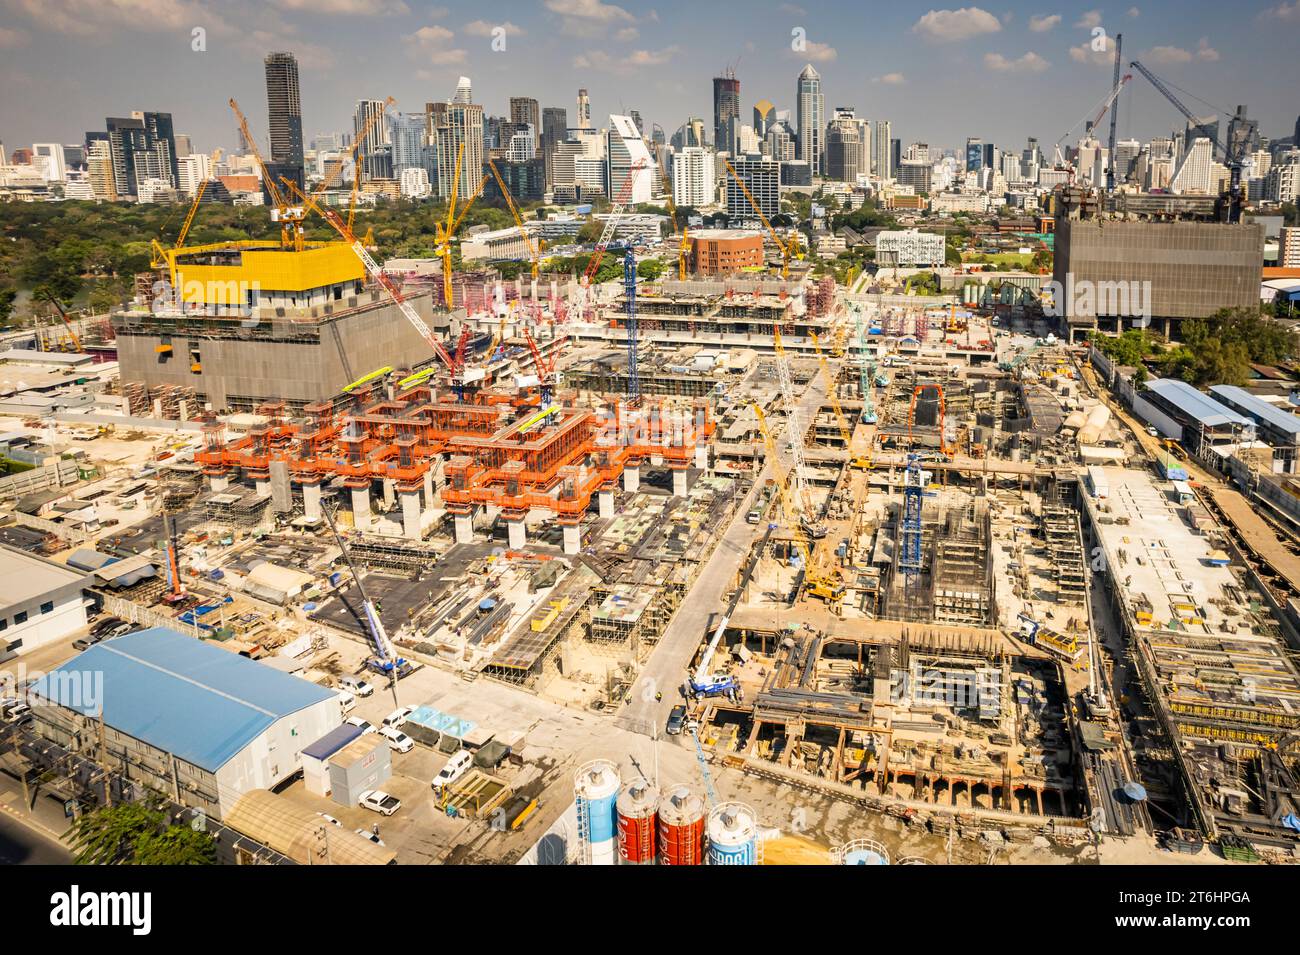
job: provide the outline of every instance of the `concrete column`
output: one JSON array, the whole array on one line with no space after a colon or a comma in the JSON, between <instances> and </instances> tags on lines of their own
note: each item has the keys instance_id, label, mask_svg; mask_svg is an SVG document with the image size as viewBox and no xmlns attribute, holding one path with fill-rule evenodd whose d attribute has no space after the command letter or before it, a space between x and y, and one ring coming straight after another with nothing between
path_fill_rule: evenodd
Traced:
<instances>
[{"instance_id":1,"label":"concrete column","mask_svg":"<svg viewBox=\"0 0 1300 955\"><path fill-rule=\"evenodd\" d=\"M435 504L435 497L433 467L431 465L425 472L423 477L424 489L424 500L425 508L430 510L434 508Z\"/></svg>"},{"instance_id":2,"label":"concrete column","mask_svg":"<svg viewBox=\"0 0 1300 955\"><path fill-rule=\"evenodd\" d=\"M271 483L268 477L267 479L257 479L255 482L256 493L259 498L267 498L271 497L272 493Z\"/></svg>"},{"instance_id":3,"label":"concrete column","mask_svg":"<svg viewBox=\"0 0 1300 955\"><path fill-rule=\"evenodd\" d=\"M508 536L508 543L511 550L521 550L526 546L527 540L525 523L523 519L511 519L506 521Z\"/></svg>"},{"instance_id":4,"label":"concrete column","mask_svg":"<svg viewBox=\"0 0 1300 955\"><path fill-rule=\"evenodd\" d=\"M575 555L579 553L581 548L581 530L580 526L572 525L563 525L563 550L566 555Z\"/></svg>"},{"instance_id":5,"label":"concrete column","mask_svg":"<svg viewBox=\"0 0 1300 955\"><path fill-rule=\"evenodd\" d=\"M672 472L673 490L673 495L677 497L685 497L688 492L688 472L683 469L674 469Z\"/></svg>"},{"instance_id":6,"label":"concrete column","mask_svg":"<svg viewBox=\"0 0 1300 955\"><path fill-rule=\"evenodd\" d=\"M599 515L601 519L612 519L614 516L614 494L612 490L603 490L598 492L598 497Z\"/></svg>"},{"instance_id":7,"label":"concrete column","mask_svg":"<svg viewBox=\"0 0 1300 955\"><path fill-rule=\"evenodd\" d=\"M391 509L394 505L396 501L395 490L395 482L389 478L382 481L383 497L386 508Z\"/></svg>"},{"instance_id":8,"label":"concrete column","mask_svg":"<svg viewBox=\"0 0 1300 955\"><path fill-rule=\"evenodd\" d=\"M355 527L359 530L369 529L371 521L370 496L369 487L351 489L351 501Z\"/></svg>"},{"instance_id":9,"label":"concrete column","mask_svg":"<svg viewBox=\"0 0 1300 955\"><path fill-rule=\"evenodd\" d=\"M455 538L456 542L462 544L469 544L472 540L472 515L454 515Z\"/></svg>"},{"instance_id":10,"label":"concrete column","mask_svg":"<svg viewBox=\"0 0 1300 955\"><path fill-rule=\"evenodd\" d=\"M401 500L404 534L407 539L419 540L421 536L420 518L421 514L419 491L402 491Z\"/></svg>"},{"instance_id":11,"label":"concrete column","mask_svg":"<svg viewBox=\"0 0 1300 955\"><path fill-rule=\"evenodd\" d=\"M639 466L629 466L624 468L623 475L624 490L629 493L635 493L639 488L640 472Z\"/></svg>"},{"instance_id":12,"label":"concrete column","mask_svg":"<svg viewBox=\"0 0 1300 955\"><path fill-rule=\"evenodd\" d=\"M309 520L318 520L322 519L321 502L322 492L319 484L307 484L303 486L304 514Z\"/></svg>"},{"instance_id":13,"label":"concrete column","mask_svg":"<svg viewBox=\"0 0 1300 955\"><path fill-rule=\"evenodd\" d=\"M209 486L211 491L216 492L221 492L226 490L229 485L229 478L225 475L215 475L209 475Z\"/></svg>"},{"instance_id":14,"label":"concrete column","mask_svg":"<svg viewBox=\"0 0 1300 955\"><path fill-rule=\"evenodd\" d=\"M694 465L697 470L707 470L709 463L709 451L707 443L696 445L694 456Z\"/></svg>"}]
</instances>

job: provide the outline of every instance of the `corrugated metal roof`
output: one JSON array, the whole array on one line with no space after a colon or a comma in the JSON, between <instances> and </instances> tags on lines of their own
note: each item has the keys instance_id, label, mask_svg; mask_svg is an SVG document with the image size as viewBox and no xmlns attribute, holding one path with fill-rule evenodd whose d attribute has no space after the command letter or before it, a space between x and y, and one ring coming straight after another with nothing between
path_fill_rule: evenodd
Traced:
<instances>
[{"instance_id":1,"label":"corrugated metal roof","mask_svg":"<svg viewBox=\"0 0 1300 955\"><path fill-rule=\"evenodd\" d=\"M102 703L104 724L213 773L277 720L334 696L335 692L166 628L152 628L99 643L33 684L34 694L88 716L97 716ZM96 693L80 692L89 686L102 688Z\"/></svg>"},{"instance_id":2,"label":"corrugated metal roof","mask_svg":"<svg viewBox=\"0 0 1300 955\"><path fill-rule=\"evenodd\" d=\"M1175 379L1155 379L1148 382L1146 387L1192 418L1209 427L1215 427L1227 424L1236 424L1249 428L1254 424L1247 418L1211 398L1185 382Z\"/></svg>"},{"instance_id":3,"label":"corrugated metal roof","mask_svg":"<svg viewBox=\"0 0 1300 955\"><path fill-rule=\"evenodd\" d=\"M302 754L320 760L324 760L340 750L362 735L361 727L348 723L343 723L303 749Z\"/></svg>"},{"instance_id":4,"label":"corrugated metal roof","mask_svg":"<svg viewBox=\"0 0 1300 955\"><path fill-rule=\"evenodd\" d=\"M1215 385L1210 388L1211 393L1231 402L1246 414L1292 436L1300 435L1300 418L1273 404L1264 400L1237 386L1229 385Z\"/></svg>"}]
</instances>

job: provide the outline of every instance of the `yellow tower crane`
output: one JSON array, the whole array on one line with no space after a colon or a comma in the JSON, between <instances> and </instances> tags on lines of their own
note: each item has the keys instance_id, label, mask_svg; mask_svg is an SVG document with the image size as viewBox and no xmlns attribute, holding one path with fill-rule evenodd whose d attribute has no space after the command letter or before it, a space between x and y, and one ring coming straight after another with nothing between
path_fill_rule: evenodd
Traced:
<instances>
[{"instance_id":1,"label":"yellow tower crane","mask_svg":"<svg viewBox=\"0 0 1300 955\"><path fill-rule=\"evenodd\" d=\"M537 253L533 242L525 226L520 212L505 182L493 160L489 159L488 165L495 179L509 210L522 237L529 257L531 269L531 278L536 282L539 274L539 266Z\"/></svg>"},{"instance_id":2,"label":"yellow tower crane","mask_svg":"<svg viewBox=\"0 0 1300 955\"><path fill-rule=\"evenodd\" d=\"M845 594L844 584L837 577L824 575L814 563L811 551L795 506L791 502L786 486L790 474L782 473L776 445L764 413L759 405L752 403L764 442L766 458L772 469L784 521L790 530L804 567L803 591L807 594L832 603L842 600Z\"/></svg>"},{"instance_id":3,"label":"yellow tower crane","mask_svg":"<svg viewBox=\"0 0 1300 955\"><path fill-rule=\"evenodd\" d=\"M803 255L798 242L798 233L796 229L794 235L789 242L783 242L768 219L763 213L754 197L729 160L724 160L727 168L734 180L741 189L752 208L767 230L782 253L782 267L781 274L783 279L789 279L789 266L792 255L801 260Z\"/></svg>"},{"instance_id":4,"label":"yellow tower crane","mask_svg":"<svg viewBox=\"0 0 1300 955\"><path fill-rule=\"evenodd\" d=\"M680 239L678 247L678 279L684 281L688 274L687 263L687 258L690 248L689 230L680 224L671 186L667 186L665 195L675 231L680 233ZM662 155L657 152L656 156L661 174L661 180L666 184L669 178L663 164Z\"/></svg>"}]
</instances>

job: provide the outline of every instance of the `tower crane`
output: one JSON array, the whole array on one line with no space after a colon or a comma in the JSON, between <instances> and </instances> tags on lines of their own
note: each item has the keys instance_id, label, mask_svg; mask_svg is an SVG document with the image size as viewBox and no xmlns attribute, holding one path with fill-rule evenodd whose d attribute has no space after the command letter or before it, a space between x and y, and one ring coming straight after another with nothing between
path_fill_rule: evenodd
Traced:
<instances>
[{"instance_id":1,"label":"tower crane","mask_svg":"<svg viewBox=\"0 0 1300 955\"><path fill-rule=\"evenodd\" d=\"M542 410L550 409L555 377L555 360L553 356L548 360L544 358L539 348L526 325L523 330L526 343L531 354L538 376Z\"/></svg>"},{"instance_id":2,"label":"tower crane","mask_svg":"<svg viewBox=\"0 0 1300 955\"><path fill-rule=\"evenodd\" d=\"M665 193L667 204L673 223L674 231L681 233L678 248L678 280L685 281L687 277L687 257L690 247L688 229L680 224L673 194L673 188L668 186ZM668 176L663 163L662 154L657 151L656 155L663 183L668 183Z\"/></svg>"},{"instance_id":3,"label":"tower crane","mask_svg":"<svg viewBox=\"0 0 1300 955\"><path fill-rule=\"evenodd\" d=\"M860 389L863 402L862 417L863 422L867 424L875 424L878 420L875 408L873 386L875 374L874 362L868 358L866 326L862 323L860 312L855 317L858 332Z\"/></svg>"},{"instance_id":4,"label":"tower crane","mask_svg":"<svg viewBox=\"0 0 1300 955\"><path fill-rule=\"evenodd\" d=\"M790 528L804 568L803 591L832 603L843 598L845 589L841 582L831 577L823 576L813 562L812 551L809 541L804 538L807 533L806 524L800 519L796 509L792 504L786 488L789 476L780 472L780 464L776 446L765 416L758 404L752 404L763 436L766 456L774 471L774 478L783 518Z\"/></svg>"},{"instance_id":5,"label":"tower crane","mask_svg":"<svg viewBox=\"0 0 1300 955\"><path fill-rule=\"evenodd\" d=\"M773 325L773 332L779 381L787 418L786 432L792 459L792 470L795 487L796 504L804 509L802 520L813 539L819 539L825 536L826 528L816 520L811 494L804 479L803 443L805 431L799 413L799 408L793 385L788 359L784 349L779 325Z\"/></svg>"},{"instance_id":6,"label":"tower crane","mask_svg":"<svg viewBox=\"0 0 1300 955\"><path fill-rule=\"evenodd\" d=\"M1132 78L1132 74L1126 74L1118 78L1115 84L1107 96L1103 99L1097 112L1085 128L1089 130L1095 129L1115 102L1125 86ZM1076 172L1075 168L1066 163L1061 152L1061 145L1073 132L1080 125L1077 121L1056 143L1054 147L1054 160L1058 166L1069 168L1072 179ZM1078 122L1086 122L1086 117Z\"/></svg>"},{"instance_id":7,"label":"tower crane","mask_svg":"<svg viewBox=\"0 0 1300 955\"><path fill-rule=\"evenodd\" d=\"M799 246L797 229L788 243L783 241L761 209L754 197L729 160L725 160L728 171L742 191L750 205L765 227L778 247L782 255L782 269L781 274L783 279L788 279L791 256L802 259L802 253Z\"/></svg>"},{"instance_id":8,"label":"tower crane","mask_svg":"<svg viewBox=\"0 0 1300 955\"><path fill-rule=\"evenodd\" d=\"M482 192L489 178L486 174L480 180L479 185L460 211L456 213L456 206L465 144L461 142L458 150L445 224L435 222L435 243L434 254L441 258L444 296L444 302L449 312L454 306L454 297L452 281L452 262L451 241L467 213Z\"/></svg>"},{"instance_id":9,"label":"tower crane","mask_svg":"<svg viewBox=\"0 0 1300 955\"><path fill-rule=\"evenodd\" d=\"M869 457L862 455L854 455L852 445L852 427L839 401L837 381L830 368L829 363L821 349L818 338L815 333L810 333L817 355L830 400L845 449L849 454L849 463L850 467L866 470L871 464Z\"/></svg>"},{"instance_id":10,"label":"tower crane","mask_svg":"<svg viewBox=\"0 0 1300 955\"><path fill-rule=\"evenodd\" d=\"M1108 143L1106 174L1106 187L1107 193L1113 193L1115 185L1115 156L1117 145L1117 129L1119 108L1117 102L1111 110ZM1131 78L1131 73L1123 82L1120 75L1122 59L1122 33L1116 33L1113 87L1122 86L1124 82Z\"/></svg>"},{"instance_id":11,"label":"tower crane","mask_svg":"<svg viewBox=\"0 0 1300 955\"><path fill-rule=\"evenodd\" d=\"M406 660L398 656L383 625L374 603L365 589L360 576L353 562L349 549L338 531L333 513L327 505L321 509L335 541L347 565L362 601L362 607L366 625L373 644L374 655L368 663L371 669L389 676L395 704L397 703L397 678L408 665Z\"/></svg>"},{"instance_id":12,"label":"tower crane","mask_svg":"<svg viewBox=\"0 0 1300 955\"><path fill-rule=\"evenodd\" d=\"M293 194L301 194L306 202L306 195L294 184L291 193L282 192L268 171L249 128L247 120L235 99L231 98L229 104L237 119L241 133L258 165L264 185L273 205L272 220L281 223L281 241L283 247L302 251L304 239L302 224L306 217L307 211L304 204L291 204L289 200ZM376 124L381 121L385 110L396 102L391 95L368 119L350 149L350 155L354 158ZM318 199L333 183L341 172L344 162L340 161L330 174L311 193L311 200Z\"/></svg>"},{"instance_id":13,"label":"tower crane","mask_svg":"<svg viewBox=\"0 0 1300 955\"><path fill-rule=\"evenodd\" d=\"M400 290L375 261L366 248L338 214L321 206L311 197L305 194L290 180L281 178L287 189L301 197L308 207L314 210L348 242L372 280L382 286L408 321L424 339L431 349L450 371L452 385L461 396L467 384L484 376L480 369L476 375L466 371L463 358L463 350L458 348L458 357L449 353L445 347L402 294Z\"/></svg>"},{"instance_id":14,"label":"tower crane","mask_svg":"<svg viewBox=\"0 0 1300 955\"><path fill-rule=\"evenodd\" d=\"M75 352L84 354L84 349L80 339L76 332L72 323L68 317L66 311L51 292L42 286L41 293L55 308L67 331Z\"/></svg>"},{"instance_id":15,"label":"tower crane","mask_svg":"<svg viewBox=\"0 0 1300 955\"><path fill-rule=\"evenodd\" d=\"M182 248L187 238L209 181L205 179L200 182L176 240L170 252L173 254ZM151 267L160 268L167 265L169 261L168 252L155 238L151 243L152 256Z\"/></svg>"},{"instance_id":16,"label":"tower crane","mask_svg":"<svg viewBox=\"0 0 1300 955\"><path fill-rule=\"evenodd\" d=\"M1247 164L1246 151L1249 146L1249 137L1234 134L1241 125L1247 124L1245 107L1239 105L1229 124L1228 140L1226 144L1221 142L1215 132L1207 129L1206 136L1211 142L1214 149L1223 152L1223 161L1230 174L1230 185L1227 193L1226 220L1230 223L1240 222L1243 199L1241 182L1243 171ZM1133 60L1130 65L1144 76L1189 122L1196 124L1198 120L1164 82L1139 61Z\"/></svg>"},{"instance_id":17,"label":"tower crane","mask_svg":"<svg viewBox=\"0 0 1300 955\"><path fill-rule=\"evenodd\" d=\"M632 164L617 197L612 205L600 237L584 271L583 284L589 287L595 279L602 259L613 237L618 223L631 199L635 179L638 173L648 168L648 163L643 158Z\"/></svg>"},{"instance_id":18,"label":"tower crane","mask_svg":"<svg viewBox=\"0 0 1300 955\"><path fill-rule=\"evenodd\" d=\"M531 278L535 284L539 274L539 267L536 249L525 225L517 205L508 189L493 160L489 158L488 165L495 179L509 210L522 237L529 257L531 269Z\"/></svg>"}]
</instances>

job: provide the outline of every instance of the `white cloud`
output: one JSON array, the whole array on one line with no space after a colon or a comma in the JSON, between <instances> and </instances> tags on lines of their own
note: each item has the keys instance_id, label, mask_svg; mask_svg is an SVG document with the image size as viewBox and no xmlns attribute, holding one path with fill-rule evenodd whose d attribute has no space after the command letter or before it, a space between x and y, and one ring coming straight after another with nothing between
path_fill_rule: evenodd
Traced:
<instances>
[{"instance_id":1,"label":"white cloud","mask_svg":"<svg viewBox=\"0 0 1300 955\"><path fill-rule=\"evenodd\" d=\"M1098 10L1092 10L1083 14L1078 21L1074 24L1076 28L1093 29L1101 24L1101 12Z\"/></svg>"},{"instance_id":2,"label":"white cloud","mask_svg":"<svg viewBox=\"0 0 1300 955\"><path fill-rule=\"evenodd\" d=\"M615 39L620 42L631 42L635 40L639 37L639 30L635 27L626 27L619 30L615 33Z\"/></svg>"},{"instance_id":3,"label":"white cloud","mask_svg":"<svg viewBox=\"0 0 1300 955\"><path fill-rule=\"evenodd\" d=\"M1046 70L1050 64L1036 53L1030 51L1015 60L1011 60L998 53L987 53L984 58L984 64L987 69L999 72L1017 72L1040 73Z\"/></svg>"},{"instance_id":4,"label":"white cloud","mask_svg":"<svg viewBox=\"0 0 1300 955\"><path fill-rule=\"evenodd\" d=\"M28 38L27 34L20 30L11 29L0 27L0 49L13 49L18 48L25 44Z\"/></svg>"},{"instance_id":5,"label":"white cloud","mask_svg":"<svg viewBox=\"0 0 1300 955\"><path fill-rule=\"evenodd\" d=\"M402 0L275 0L276 5L288 10L303 11L320 14L333 14L355 16L388 15L409 13L409 9ZM429 10L429 15L435 17L446 15L445 10L441 12Z\"/></svg>"},{"instance_id":6,"label":"white cloud","mask_svg":"<svg viewBox=\"0 0 1300 955\"><path fill-rule=\"evenodd\" d=\"M1203 37L1199 40L1195 54L1198 59L1208 62L1214 62L1220 60L1220 53L1210 45L1207 37Z\"/></svg>"},{"instance_id":7,"label":"white cloud","mask_svg":"<svg viewBox=\"0 0 1300 955\"><path fill-rule=\"evenodd\" d=\"M493 24L483 20L476 20L464 25L463 30L467 35L483 37L489 37L493 35L493 29L503 28L507 36L517 36L525 33L524 29L508 21Z\"/></svg>"},{"instance_id":8,"label":"white cloud","mask_svg":"<svg viewBox=\"0 0 1300 955\"><path fill-rule=\"evenodd\" d=\"M806 44L806 49L797 55L796 58L809 60L815 62L831 62L837 59L837 49L827 44L809 40Z\"/></svg>"},{"instance_id":9,"label":"white cloud","mask_svg":"<svg viewBox=\"0 0 1300 955\"><path fill-rule=\"evenodd\" d=\"M872 79L872 83L879 83L887 85L902 85L906 82L904 74L899 72L891 72Z\"/></svg>"},{"instance_id":10,"label":"white cloud","mask_svg":"<svg viewBox=\"0 0 1300 955\"><path fill-rule=\"evenodd\" d=\"M200 3L189 0L7 0L7 7L24 15L42 30L69 35L101 37L105 30L121 27L153 32L184 30L187 34L193 26L203 25L211 32L225 28L224 20Z\"/></svg>"},{"instance_id":11,"label":"white cloud","mask_svg":"<svg viewBox=\"0 0 1300 955\"><path fill-rule=\"evenodd\" d=\"M612 54L600 49L593 49L574 58L573 63L574 68L594 70L622 75L626 75L645 68L661 66L671 61L680 51L679 46L673 45L657 51L645 50L637 50L625 55Z\"/></svg>"},{"instance_id":12,"label":"white cloud","mask_svg":"<svg viewBox=\"0 0 1300 955\"><path fill-rule=\"evenodd\" d=\"M1185 63L1192 61L1193 55L1185 49L1175 46L1162 45L1151 48L1142 54L1142 59L1151 63L1167 65Z\"/></svg>"},{"instance_id":13,"label":"white cloud","mask_svg":"<svg viewBox=\"0 0 1300 955\"><path fill-rule=\"evenodd\" d=\"M1300 0L1294 0L1290 2L1283 1L1276 6L1266 9L1261 15L1262 17L1289 21L1294 20L1300 21Z\"/></svg>"},{"instance_id":14,"label":"white cloud","mask_svg":"<svg viewBox=\"0 0 1300 955\"><path fill-rule=\"evenodd\" d=\"M455 35L453 31L438 25L430 25L421 28L405 38L410 53L434 65L457 65L465 63L468 55L466 50L452 46Z\"/></svg>"},{"instance_id":15,"label":"white cloud","mask_svg":"<svg viewBox=\"0 0 1300 955\"><path fill-rule=\"evenodd\" d=\"M1140 8L1133 6L1128 9L1127 13L1127 17L1135 19L1139 17L1141 13Z\"/></svg>"},{"instance_id":16,"label":"white cloud","mask_svg":"<svg viewBox=\"0 0 1300 955\"><path fill-rule=\"evenodd\" d=\"M1093 50L1090 42L1085 42L1077 46L1071 47L1069 52L1071 59L1078 63L1098 65L1098 66L1113 67L1114 61L1114 54L1110 50L1102 51Z\"/></svg>"},{"instance_id":17,"label":"white cloud","mask_svg":"<svg viewBox=\"0 0 1300 955\"><path fill-rule=\"evenodd\" d=\"M546 0L545 5L548 10L563 16L595 21L603 23L626 22L633 22L635 18L624 8L597 0Z\"/></svg>"},{"instance_id":18,"label":"white cloud","mask_svg":"<svg viewBox=\"0 0 1300 955\"><path fill-rule=\"evenodd\" d=\"M913 26L912 31L925 39L935 42L955 42L986 34L1000 32L1001 25L996 17L987 11L977 7L968 7L955 10L932 10L923 15Z\"/></svg>"},{"instance_id":19,"label":"white cloud","mask_svg":"<svg viewBox=\"0 0 1300 955\"><path fill-rule=\"evenodd\" d=\"M1032 32L1041 33L1050 31L1061 22L1062 17L1058 14L1052 14L1050 15L1037 15L1031 16L1029 23L1029 27Z\"/></svg>"}]
</instances>

